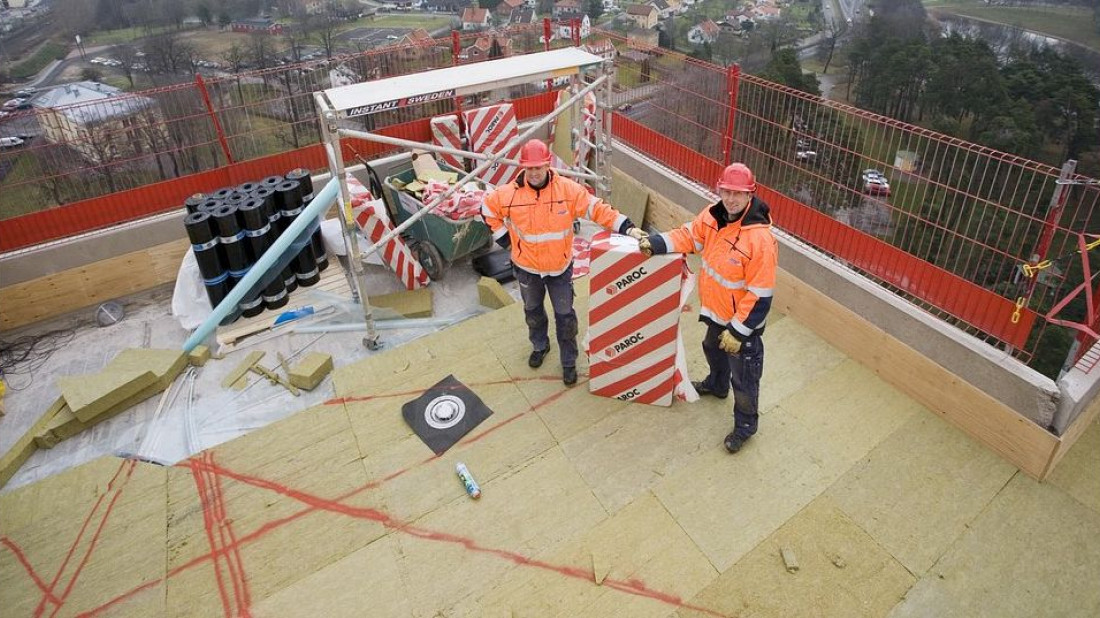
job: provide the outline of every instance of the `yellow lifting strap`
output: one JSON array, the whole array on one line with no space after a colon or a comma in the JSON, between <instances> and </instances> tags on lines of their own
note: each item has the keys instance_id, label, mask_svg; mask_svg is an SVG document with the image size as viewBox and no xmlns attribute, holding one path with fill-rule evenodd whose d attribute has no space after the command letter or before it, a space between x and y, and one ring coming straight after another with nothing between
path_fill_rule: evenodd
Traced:
<instances>
[{"instance_id":1,"label":"yellow lifting strap","mask_svg":"<svg viewBox=\"0 0 1100 618\"><path fill-rule=\"evenodd\" d=\"M1052 266L1054 263L1072 255L1082 253L1082 250L1077 250L1054 259L1046 259L1033 264L1029 263L1023 263L1020 267L1024 275L1029 278L1034 278L1039 272ZM1028 302L1025 296L1019 296L1016 301L1014 310L1010 323L1015 324L1019 322L1021 312ZM1100 247L1100 237L1084 245L1084 251L1090 251L1097 247Z\"/></svg>"}]
</instances>

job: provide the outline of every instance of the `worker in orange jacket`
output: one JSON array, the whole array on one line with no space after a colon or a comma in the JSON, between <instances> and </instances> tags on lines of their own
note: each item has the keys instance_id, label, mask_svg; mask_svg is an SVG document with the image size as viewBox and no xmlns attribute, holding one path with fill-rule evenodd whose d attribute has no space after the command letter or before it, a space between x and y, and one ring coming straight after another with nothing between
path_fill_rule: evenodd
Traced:
<instances>
[{"instance_id":1,"label":"worker in orange jacket","mask_svg":"<svg viewBox=\"0 0 1100 618\"><path fill-rule=\"evenodd\" d=\"M561 352L563 382L567 385L576 384L577 336L578 328L576 312L573 307L572 264L574 224L580 218L590 220L608 229L640 239L647 236L627 218L607 203L590 194L584 186L551 170L551 153L546 143L533 138L520 149L520 163L524 169L513 182L500 186L486 197L482 210L483 218L492 230L494 240L505 249L510 247L514 273L519 284L530 338L533 348L528 361L530 367L538 369L549 351L548 318L543 301L548 293L554 311L556 336Z\"/></svg>"},{"instance_id":2,"label":"worker in orange jacket","mask_svg":"<svg viewBox=\"0 0 1100 618\"><path fill-rule=\"evenodd\" d=\"M727 451L735 454L757 430L759 386L763 365L764 349L761 337L771 305L777 266L777 242L772 232L768 205L753 195L756 186L752 171L742 163L734 163L723 171L716 185L720 201L704 210L691 222L678 229L641 240L640 249L648 255L673 252L702 254L702 270L699 277L700 319L708 328L702 345L709 367L707 379L692 383L698 392L725 399L731 386L734 392L734 428L723 441Z\"/></svg>"}]
</instances>

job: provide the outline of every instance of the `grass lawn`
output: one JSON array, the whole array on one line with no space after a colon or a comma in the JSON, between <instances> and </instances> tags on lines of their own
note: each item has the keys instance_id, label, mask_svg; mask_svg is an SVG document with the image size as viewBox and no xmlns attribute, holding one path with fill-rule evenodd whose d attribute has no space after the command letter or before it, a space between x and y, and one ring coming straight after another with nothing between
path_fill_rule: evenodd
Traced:
<instances>
[{"instance_id":1,"label":"grass lawn","mask_svg":"<svg viewBox=\"0 0 1100 618\"><path fill-rule=\"evenodd\" d=\"M162 26L154 27L136 26L134 27L96 32L90 35L85 38L85 46L100 45L114 45L132 42L141 38L168 31L175 30L173 26Z\"/></svg>"},{"instance_id":2,"label":"grass lawn","mask_svg":"<svg viewBox=\"0 0 1100 618\"><path fill-rule=\"evenodd\" d=\"M193 44L203 58L217 62L221 62L221 55L228 51L234 44L246 49L249 45L251 34L213 29L199 29L186 33L183 38ZM275 49L281 49L286 46L283 37L272 37L271 41Z\"/></svg>"},{"instance_id":3,"label":"grass lawn","mask_svg":"<svg viewBox=\"0 0 1100 618\"><path fill-rule=\"evenodd\" d=\"M1100 52L1100 37L1093 20L1093 11L1087 8L1046 6L1039 8L995 6L988 6L978 0L933 0L925 2L925 7L932 11L969 17L1012 26L1016 26L1075 42L1096 51Z\"/></svg>"},{"instance_id":4,"label":"grass lawn","mask_svg":"<svg viewBox=\"0 0 1100 618\"><path fill-rule=\"evenodd\" d=\"M452 18L448 16L424 15L409 15L384 15L371 19L365 18L349 23L348 30L360 27L377 28L408 28L412 29L423 28L430 32L437 29L452 25Z\"/></svg>"},{"instance_id":5,"label":"grass lawn","mask_svg":"<svg viewBox=\"0 0 1100 618\"><path fill-rule=\"evenodd\" d=\"M39 177L41 173L36 158L25 154L20 154L16 160L14 167L0 184L0 220L17 216L44 209L53 204L43 202L41 194L36 188L35 183L27 182Z\"/></svg>"},{"instance_id":6,"label":"grass lawn","mask_svg":"<svg viewBox=\"0 0 1100 618\"><path fill-rule=\"evenodd\" d=\"M47 41L36 50L34 54L21 62L12 66L10 72L11 76L16 79L23 79L35 75L55 59L63 59L68 53L67 46L51 41Z\"/></svg>"}]
</instances>

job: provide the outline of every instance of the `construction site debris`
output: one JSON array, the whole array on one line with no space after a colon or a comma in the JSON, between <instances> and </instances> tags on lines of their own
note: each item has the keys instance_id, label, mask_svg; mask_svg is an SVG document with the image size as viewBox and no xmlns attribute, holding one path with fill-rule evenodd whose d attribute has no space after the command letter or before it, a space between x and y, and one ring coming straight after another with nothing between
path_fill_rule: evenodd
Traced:
<instances>
[{"instance_id":1,"label":"construction site debris","mask_svg":"<svg viewBox=\"0 0 1100 618\"><path fill-rule=\"evenodd\" d=\"M786 569L788 573L796 573L800 568L796 557L792 549L785 546L779 549Z\"/></svg>"},{"instance_id":2,"label":"construction site debris","mask_svg":"<svg viewBox=\"0 0 1100 618\"><path fill-rule=\"evenodd\" d=\"M601 585L609 574L611 567L610 562L600 553L594 551L591 553L592 565L592 569L594 581L597 585Z\"/></svg>"},{"instance_id":3,"label":"construction site debris","mask_svg":"<svg viewBox=\"0 0 1100 618\"><path fill-rule=\"evenodd\" d=\"M281 385L296 397L300 395L300 391L297 387L275 372L259 364L254 364L249 369L253 372L267 378L270 383L274 385Z\"/></svg>"},{"instance_id":4,"label":"construction site debris","mask_svg":"<svg viewBox=\"0 0 1100 618\"><path fill-rule=\"evenodd\" d=\"M312 390L323 381L326 376L333 370L333 361L331 355L318 352L311 352L289 371L289 380L292 385L307 391Z\"/></svg>"},{"instance_id":5,"label":"construction site debris","mask_svg":"<svg viewBox=\"0 0 1100 618\"><path fill-rule=\"evenodd\" d=\"M499 309L514 303L515 299L510 295L497 280L489 277L481 277L477 283L480 304L491 309Z\"/></svg>"},{"instance_id":6,"label":"construction site debris","mask_svg":"<svg viewBox=\"0 0 1100 618\"><path fill-rule=\"evenodd\" d=\"M466 492L468 496L474 499L478 499L481 495L480 487L469 471L466 465L462 462L456 463L456 473L462 481Z\"/></svg>"},{"instance_id":7,"label":"construction site debris","mask_svg":"<svg viewBox=\"0 0 1100 618\"><path fill-rule=\"evenodd\" d=\"M228 388L235 387L238 381L246 375L252 367L263 358L265 352L261 351L253 351L248 354L243 361L226 376L221 383L222 388Z\"/></svg>"}]
</instances>

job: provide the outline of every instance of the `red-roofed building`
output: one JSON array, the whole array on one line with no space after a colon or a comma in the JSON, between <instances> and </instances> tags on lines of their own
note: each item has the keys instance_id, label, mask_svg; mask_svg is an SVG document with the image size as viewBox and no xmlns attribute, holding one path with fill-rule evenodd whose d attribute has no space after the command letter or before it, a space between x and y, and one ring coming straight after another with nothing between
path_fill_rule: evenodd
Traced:
<instances>
[{"instance_id":1,"label":"red-roofed building","mask_svg":"<svg viewBox=\"0 0 1100 618\"><path fill-rule=\"evenodd\" d=\"M719 26L711 20L707 19L693 27L689 31L687 37L689 41L694 44L713 43L717 40L720 30Z\"/></svg>"},{"instance_id":2,"label":"red-roofed building","mask_svg":"<svg viewBox=\"0 0 1100 618\"><path fill-rule=\"evenodd\" d=\"M515 9L519 8L524 6L524 0L501 0L494 10L494 13L502 20L507 20Z\"/></svg>"},{"instance_id":3,"label":"red-roofed building","mask_svg":"<svg viewBox=\"0 0 1100 618\"><path fill-rule=\"evenodd\" d=\"M480 8L465 8L461 16L462 30L467 31L471 31L488 28L490 24L490 14L488 9Z\"/></svg>"},{"instance_id":4,"label":"red-roofed building","mask_svg":"<svg viewBox=\"0 0 1100 618\"><path fill-rule=\"evenodd\" d=\"M512 55L512 42L510 38L499 36L481 36L473 44L465 48L460 54L459 59L464 62L476 62L488 59L492 54L494 42L498 45L500 55L496 57L507 57Z\"/></svg>"}]
</instances>

